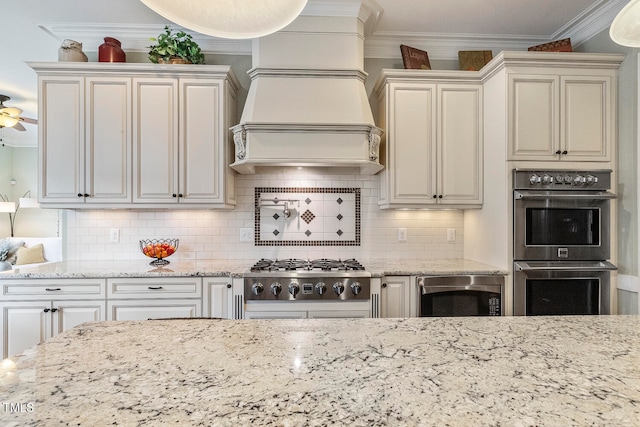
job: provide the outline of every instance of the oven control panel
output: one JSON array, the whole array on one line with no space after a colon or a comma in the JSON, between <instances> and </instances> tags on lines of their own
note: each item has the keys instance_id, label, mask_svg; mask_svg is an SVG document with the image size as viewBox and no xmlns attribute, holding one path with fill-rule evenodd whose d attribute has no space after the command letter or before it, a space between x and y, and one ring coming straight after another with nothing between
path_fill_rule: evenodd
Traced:
<instances>
[{"instance_id":1,"label":"oven control panel","mask_svg":"<svg viewBox=\"0 0 640 427\"><path fill-rule=\"evenodd\" d=\"M551 170L514 169L513 174L514 189L538 189L561 190L606 190L611 188L611 170L583 170L585 171Z\"/></svg>"}]
</instances>

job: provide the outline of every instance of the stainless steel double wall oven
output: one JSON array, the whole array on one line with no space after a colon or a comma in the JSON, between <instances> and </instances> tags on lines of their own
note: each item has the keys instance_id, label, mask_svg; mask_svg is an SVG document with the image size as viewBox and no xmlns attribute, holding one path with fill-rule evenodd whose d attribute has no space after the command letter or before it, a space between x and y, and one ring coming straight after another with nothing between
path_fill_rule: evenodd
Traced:
<instances>
[{"instance_id":1,"label":"stainless steel double wall oven","mask_svg":"<svg viewBox=\"0 0 640 427\"><path fill-rule=\"evenodd\" d=\"M616 196L609 191L611 187L611 170L580 171L515 169L513 173L514 247L514 315L563 315L610 314L610 272L617 268L609 262L611 239L611 201Z\"/></svg>"}]
</instances>

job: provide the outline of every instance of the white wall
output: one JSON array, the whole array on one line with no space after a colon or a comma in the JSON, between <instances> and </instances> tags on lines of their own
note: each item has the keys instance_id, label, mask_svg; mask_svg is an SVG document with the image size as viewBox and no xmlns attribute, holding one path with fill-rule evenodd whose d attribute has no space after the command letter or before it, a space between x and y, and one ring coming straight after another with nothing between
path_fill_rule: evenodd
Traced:
<instances>
[{"instance_id":1,"label":"white wall","mask_svg":"<svg viewBox=\"0 0 640 427\"><path fill-rule=\"evenodd\" d=\"M208 210L91 210L66 211L67 260L104 259L144 259L137 242L143 238L180 238L179 251L170 260L189 259L246 259L299 257L304 258L335 257L346 258L354 257L360 260L380 258L401 259L434 258L462 258L463 246L463 225L464 215L462 211L381 211L378 207L378 176L359 176L354 169L346 169L337 174L321 170L272 169L265 174L253 175L237 175L238 206L232 211ZM266 186L273 187L361 187L362 241L361 246L259 247L239 241L240 228L254 228L254 188ZM110 228L120 228L121 242L109 243ZM397 242L398 227L408 228L407 242ZM456 229L456 243L446 242L446 228Z\"/></svg>"}]
</instances>

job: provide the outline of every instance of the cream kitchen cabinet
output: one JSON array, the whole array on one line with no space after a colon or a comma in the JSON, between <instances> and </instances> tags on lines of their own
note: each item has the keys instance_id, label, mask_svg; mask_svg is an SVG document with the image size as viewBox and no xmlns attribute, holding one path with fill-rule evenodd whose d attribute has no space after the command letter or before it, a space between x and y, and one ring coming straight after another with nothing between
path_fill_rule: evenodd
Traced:
<instances>
[{"instance_id":1,"label":"cream kitchen cabinet","mask_svg":"<svg viewBox=\"0 0 640 427\"><path fill-rule=\"evenodd\" d=\"M0 281L2 288L2 299L0 303L0 329L2 333L2 352L3 358L9 357L79 324L84 322L105 320L105 290L104 279L8 279Z\"/></svg>"},{"instance_id":2,"label":"cream kitchen cabinet","mask_svg":"<svg viewBox=\"0 0 640 427\"><path fill-rule=\"evenodd\" d=\"M239 85L229 66L198 66L177 67L139 64L68 63L28 63L39 75L39 130L40 202L51 208L158 208L179 205L186 208L230 208L235 205L234 172L229 168L234 150L229 129L236 121L236 95Z\"/></svg>"},{"instance_id":3,"label":"cream kitchen cabinet","mask_svg":"<svg viewBox=\"0 0 640 427\"><path fill-rule=\"evenodd\" d=\"M161 278L113 278L107 279L107 320L139 320L184 317L202 317L202 278L179 277L171 278L163 277Z\"/></svg>"},{"instance_id":4,"label":"cream kitchen cabinet","mask_svg":"<svg viewBox=\"0 0 640 427\"><path fill-rule=\"evenodd\" d=\"M411 276L388 276L383 278L380 293L380 315L384 318L397 318L416 317L415 310L412 310L412 302L414 299L411 294L416 288L412 286L413 281Z\"/></svg>"},{"instance_id":5,"label":"cream kitchen cabinet","mask_svg":"<svg viewBox=\"0 0 640 427\"><path fill-rule=\"evenodd\" d=\"M134 115L134 202L140 204L150 203L213 204L220 206L235 206L235 195L233 183L233 173L225 166L232 162L228 148L229 128L234 122L224 112L226 103L235 105L235 98L231 101L226 94L223 79L185 78L137 78L133 79L135 108Z\"/></svg>"},{"instance_id":6,"label":"cream kitchen cabinet","mask_svg":"<svg viewBox=\"0 0 640 427\"><path fill-rule=\"evenodd\" d=\"M509 143L508 160L563 161L595 161L610 162L612 155L612 143L615 137L616 95L616 81L615 72L603 73L603 70L591 70L586 66L572 70L526 69L508 73L508 127Z\"/></svg>"},{"instance_id":7,"label":"cream kitchen cabinet","mask_svg":"<svg viewBox=\"0 0 640 427\"><path fill-rule=\"evenodd\" d=\"M380 126L385 130L381 150L382 160L386 167L380 174L380 195L379 204L381 208L418 208L422 207L475 208L482 204L482 175L483 131L482 87L476 73L467 79L461 78L463 72L436 73L413 70L382 70L382 76L375 86L379 99Z\"/></svg>"},{"instance_id":8,"label":"cream kitchen cabinet","mask_svg":"<svg viewBox=\"0 0 640 427\"><path fill-rule=\"evenodd\" d=\"M41 203L63 203L92 205L98 203L126 203L131 201L131 121L129 115L131 100L130 79L117 77L43 76L39 80L39 126L40 186L39 197Z\"/></svg>"},{"instance_id":9,"label":"cream kitchen cabinet","mask_svg":"<svg viewBox=\"0 0 640 427\"><path fill-rule=\"evenodd\" d=\"M207 317L216 318L231 319L235 318L233 306L233 279L229 277L213 277L211 278L203 278L204 304L204 315Z\"/></svg>"}]
</instances>

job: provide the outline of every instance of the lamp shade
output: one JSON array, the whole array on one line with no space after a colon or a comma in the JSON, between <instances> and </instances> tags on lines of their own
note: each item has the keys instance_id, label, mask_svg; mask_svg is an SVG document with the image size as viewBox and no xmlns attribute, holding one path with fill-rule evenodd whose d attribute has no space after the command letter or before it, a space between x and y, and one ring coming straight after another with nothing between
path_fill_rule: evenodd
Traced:
<instances>
[{"instance_id":1,"label":"lamp shade","mask_svg":"<svg viewBox=\"0 0 640 427\"><path fill-rule=\"evenodd\" d=\"M39 208L40 204L38 203L37 199L29 197L22 197L20 198L19 199L19 207L22 208Z\"/></svg>"},{"instance_id":2,"label":"lamp shade","mask_svg":"<svg viewBox=\"0 0 640 427\"><path fill-rule=\"evenodd\" d=\"M292 22L302 11L308 0L140 0L147 6L162 16L177 24L194 31L211 36L230 39L244 39L260 37L278 31Z\"/></svg>"},{"instance_id":3,"label":"lamp shade","mask_svg":"<svg viewBox=\"0 0 640 427\"><path fill-rule=\"evenodd\" d=\"M610 38L616 43L624 46L633 47L640 47L640 0L632 0L620 11L613 21L610 28Z\"/></svg>"},{"instance_id":4,"label":"lamp shade","mask_svg":"<svg viewBox=\"0 0 640 427\"><path fill-rule=\"evenodd\" d=\"M0 212L5 213L14 213L16 210L16 206L15 202L0 202Z\"/></svg>"}]
</instances>

